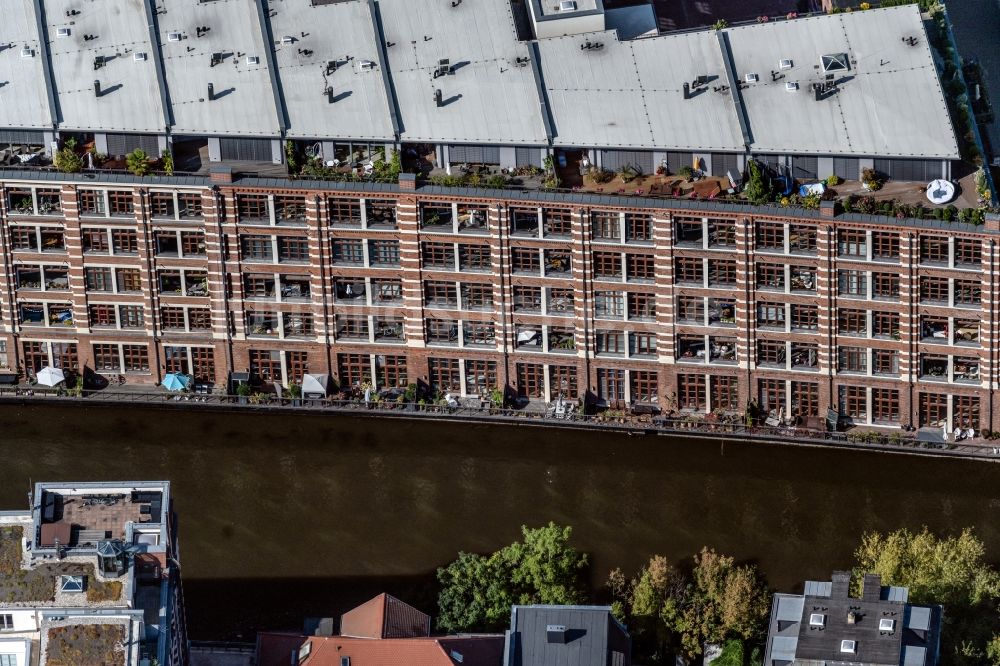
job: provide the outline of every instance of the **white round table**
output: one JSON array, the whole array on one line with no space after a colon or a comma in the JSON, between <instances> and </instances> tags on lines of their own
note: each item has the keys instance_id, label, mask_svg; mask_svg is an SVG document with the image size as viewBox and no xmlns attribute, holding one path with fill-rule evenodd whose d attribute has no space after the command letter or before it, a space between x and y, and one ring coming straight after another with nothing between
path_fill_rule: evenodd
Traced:
<instances>
[{"instance_id":1,"label":"white round table","mask_svg":"<svg viewBox=\"0 0 1000 666\"><path fill-rule=\"evenodd\" d=\"M944 204L949 202L955 197L955 185L948 181L943 179L937 179L928 184L926 191L926 195L929 201L935 204Z\"/></svg>"}]
</instances>

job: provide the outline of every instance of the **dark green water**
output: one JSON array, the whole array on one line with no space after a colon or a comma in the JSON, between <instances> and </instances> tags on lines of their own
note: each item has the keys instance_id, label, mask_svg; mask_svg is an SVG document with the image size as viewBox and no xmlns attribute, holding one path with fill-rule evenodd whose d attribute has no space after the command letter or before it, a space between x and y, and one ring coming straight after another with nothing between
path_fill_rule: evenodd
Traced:
<instances>
[{"instance_id":1,"label":"dark green water","mask_svg":"<svg viewBox=\"0 0 1000 666\"><path fill-rule=\"evenodd\" d=\"M170 479L180 523L181 558L191 634L194 639L251 638L253 628L295 628L305 615L333 615L378 592L389 591L433 613L433 570L461 551L489 551L518 537L520 524L538 525L552 520L574 526L577 546L591 554L595 583L616 565L632 570L655 552L680 562L705 544L760 565L773 586L783 590L851 564L851 553L862 531L926 526L939 531L974 526L996 561L1000 561L1000 465L870 453L737 444L540 429L358 419L332 415L258 415L52 406L0 407L0 509L24 507L30 480Z\"/></svg>"}]
</instances>

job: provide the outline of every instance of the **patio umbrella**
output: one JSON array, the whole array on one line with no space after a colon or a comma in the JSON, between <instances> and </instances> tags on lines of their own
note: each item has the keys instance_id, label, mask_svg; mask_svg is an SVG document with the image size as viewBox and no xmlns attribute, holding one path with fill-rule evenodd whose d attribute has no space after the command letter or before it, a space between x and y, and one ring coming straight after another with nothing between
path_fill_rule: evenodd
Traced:
<instances>
[{"instance_id":1,"label":"patio umbrella","mask_svg":"<svg viewBox=\"0 0 1000 666\"><path fill-rule=\"evenodd\" d=\"M53 387L65 381L65 373L60 369L47 366L39 371L36 376L38 383L45 386Z\"/></svg>"},{"instance_id":2,"label":"patio umbrella","mask_svg":"<svg viewBox=\"0 0 1000 666\"><path fill-rule=\"evenodd\" d=\"M179 391L188 388L190 381L190 376L180 373L168 373L164 378L162 384L165 389L172 391Z\"/></svg>"}]
</instances>

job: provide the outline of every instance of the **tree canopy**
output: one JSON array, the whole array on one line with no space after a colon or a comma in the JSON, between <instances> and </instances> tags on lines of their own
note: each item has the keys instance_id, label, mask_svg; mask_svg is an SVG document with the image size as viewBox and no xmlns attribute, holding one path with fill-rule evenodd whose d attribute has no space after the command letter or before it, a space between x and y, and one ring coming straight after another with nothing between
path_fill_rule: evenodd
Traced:
<instances>
[{"instance_id":1,"label":"tree canopy","mask_svg":"<svg viewBox=\"0 0 1000 666\"><path fill-rule=\"evenodd\" d=\"M534 530L522 525L523 539L488 555L460 553L458 559L447 566L438 569L437 576L441 589L438 599L439 612L437 621L440 628L447 631L496 630L508 626L512 604L579 604L585 600L583 575L587 567L587 556L568 545L573 529L550 524Z\"/></svg>"},{"instance_id":2,"label":"tree canopy","mask_svg":"<svg viewBox=\"0 0 1000 666\"><path fill-rule=\"evenodd\" d=\"M711 549L705 548L694 557L690 575L686 575L673 566L662 556L656 556L629 582L625 582L623 574L617 570L612 573L608 586L616 601L614 607L632 631L637 653L645 655L651 663L666 663L671 652L679 651L691 659L701 655L704 643L722 643L727 640L754 641L761 639L765 630L770 598L761 576L754 565L737 565L732 557L719 554Z\"/></svg>"},{"instance_id":3,"label":"tree canopy","mask_svg":"<svg viewBox=\"0 0 1000 666\"><path fill-rule=\"evenodd\" d=\"M909 602L919 604L943 604L945 608L942 638L941 664L958 666L987 663L1000 666L1000 583L1000 573L985 561L985 547L969 528L957 535L940 538L925 529L917 533L902 529L887 534L867 533L855 553L857 562L854 579L857 588L862 574L875 573L881 576L883 584L909 587Z\"/></svg>"}]
</instances>

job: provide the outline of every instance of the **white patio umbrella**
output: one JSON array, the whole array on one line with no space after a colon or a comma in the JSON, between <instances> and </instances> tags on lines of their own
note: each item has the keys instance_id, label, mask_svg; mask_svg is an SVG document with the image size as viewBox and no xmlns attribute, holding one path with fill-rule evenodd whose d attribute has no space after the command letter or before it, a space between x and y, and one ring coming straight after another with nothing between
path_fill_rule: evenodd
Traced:
<instances>
[{"instance_id":1,"label":"white patio umbrella","mask_svg":"<svg viewBox=\"0 0 1000 666\"><path fill-rule=\"evenodd\" d=\"M65 373L60 369L47 366L37 373L36 378L39 384L46 386L53 387L65 381Z\"/></svg>"}]
</instances>

